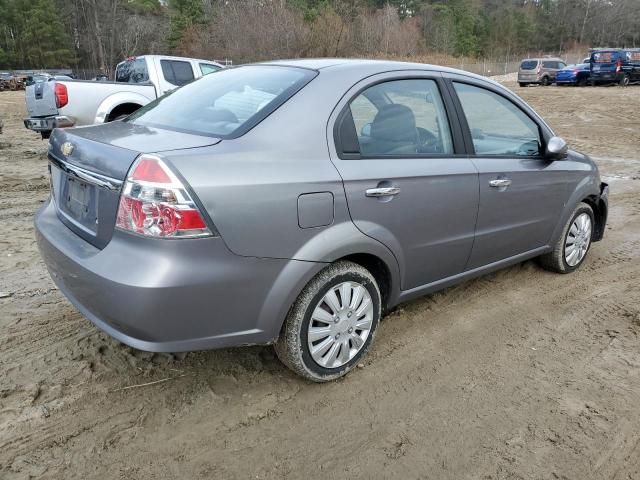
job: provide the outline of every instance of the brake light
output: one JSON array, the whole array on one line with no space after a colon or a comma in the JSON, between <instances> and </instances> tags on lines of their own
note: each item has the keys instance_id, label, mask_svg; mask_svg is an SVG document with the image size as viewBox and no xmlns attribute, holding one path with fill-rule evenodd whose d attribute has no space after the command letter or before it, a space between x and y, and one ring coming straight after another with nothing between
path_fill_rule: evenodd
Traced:
<instances>
[{"instance_id":1,"label":"brake light","mask_svg":"<svg viewBox=\"0 0 640 480\"><path fill-rule=\"evenodd\" d=\"M68 91L66 85L59 83L55 83L54 90L55 99L57 108L62 108L68 104Z\"/></svg>"},{"instance_id":2,"label":"brake light","mask_svg":"<svg viewBox=\"0 0 640 480\"><path fill-rule=\"evenodd\" d=\"M122 191L116 221L116 227L122 230L146 236L162 238L181 238L211 236L212 232L206 224L200 211L193 201L183 184L159 157L143 154L136 161L131 169Z\"/></svg>"}]
</instances>

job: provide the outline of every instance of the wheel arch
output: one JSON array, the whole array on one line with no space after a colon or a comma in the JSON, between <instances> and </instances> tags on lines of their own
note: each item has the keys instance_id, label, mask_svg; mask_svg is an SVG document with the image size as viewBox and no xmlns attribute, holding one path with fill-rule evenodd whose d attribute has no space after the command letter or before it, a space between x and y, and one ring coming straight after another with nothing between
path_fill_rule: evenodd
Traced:
<instances>
[{"instance_id":1,"label":"wheel arch","mask_svg":"<svg viewBox=\"0 0 640 480\"><path fill-rule=\"evenodd\" d=\"M275 280L261 310L258 326L271 339L270 343L275 342L281 333L286 317L307 284L326 267L338 261L351 261L367 269L375 278L381 291L383 312L397 304L400 293L400 273L394 256L381 243L378 250L375 246L371 248L356 248L347 252L343 251L337 252L331 257L326 256L323 262L316 262L296 260L289 261Z\"/></svg>"},{"instance_id":2,"label":"wheel arch","mask_svg":"<svg viewBox=\"0 0 640 480\"><path fill-rule=\"evenodd\" d=\"M598 241L603 238L608 214L608 208L605 202L596 195L590 195L581 200L590 206L593 210L595 222L594 229L592 236L592 241Z\"/></svg>"},{"instance_id":3,"label":"wheel arch","mask_svg":"<svg viewBox=\"0 0 640 480\"><path fill-rule=\"evenodd\" d=\"M94 123L105 123L112 111L121 105L128 104L135 104L141 106L148 104L151 100L147 97L137 92L119 92L111 95L104 99L98 107L94 121Z\"/></svg>"},{"instance_id":4,"label":"wheel arch","mask_svg":"<svg viewBox=\"0 0 640 480\"><path fill-rule=\"evenodd\" d=\"M129 115L137 110L143 106L138 103L132 102L127 102L116 106L109 112L105 118L105 123L110 122L115 120L122 115Z\"/></svg>"}]
</instances>

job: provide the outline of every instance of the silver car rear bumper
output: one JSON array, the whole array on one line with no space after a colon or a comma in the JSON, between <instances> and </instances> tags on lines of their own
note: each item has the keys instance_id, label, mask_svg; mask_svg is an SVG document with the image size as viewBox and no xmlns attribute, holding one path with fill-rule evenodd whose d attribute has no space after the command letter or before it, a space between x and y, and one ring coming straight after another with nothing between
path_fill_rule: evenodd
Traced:
<instances>
[{"instance_id":1,"label":"silver car rear bumper","mask_svg":"<svg viewBox=\"0 0 640 480\"><path fill-rule=\"evenodd\" d=\"M123 343L141 350L160 352L176 352L274 342L289 308L299 291L296 285L303 285L325 265L319 263L237 256L228 250L221 238L183 239L150 239L116 231L108 245L101 250L81 239L59 220L54 203L50 198L36 214L35 222L38 247L52 278L60 290L80 312L100 329Z\"/></svg>"}]
</instances>

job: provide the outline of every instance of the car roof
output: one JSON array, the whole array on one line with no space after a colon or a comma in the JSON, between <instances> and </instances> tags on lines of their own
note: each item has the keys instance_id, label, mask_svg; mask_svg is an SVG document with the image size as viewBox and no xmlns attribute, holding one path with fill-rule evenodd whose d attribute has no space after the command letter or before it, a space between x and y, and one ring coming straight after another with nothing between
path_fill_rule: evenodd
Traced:
<instances>
[{"instance_id":1,"label":"car roof","mask_svg":"<svg viewBox=\"0 0 640 480\"><path fill-rule=\"evenodd\" d=\"M258 63L253 65L272 65L287 66L311 69L316 70L328 70L338 67L342 70L347 69L354 71L361 70L369 75L391 71L414 70L419 70L431 72L437 72L458 74L496 84L501 85L489 78L466 71L438 65L419 63L383 60L365 59L329 58L319 58L317 59L302 59L280 60Z\"/></svg>"}]
</instances>

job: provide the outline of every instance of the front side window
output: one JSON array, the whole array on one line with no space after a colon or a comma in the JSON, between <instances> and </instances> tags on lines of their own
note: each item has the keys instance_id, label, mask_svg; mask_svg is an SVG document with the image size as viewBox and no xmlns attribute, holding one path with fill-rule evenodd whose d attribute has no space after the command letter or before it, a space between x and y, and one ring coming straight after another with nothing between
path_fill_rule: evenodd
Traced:
<instances>
[{"instance_id":1,"label":"front side window","mask_svg":"<svg viewBox=\"0 0 640 480\"><path fill-rule=\"evenodd\" d=\"M436 82L432 80L422 79L395 80L377 84L365 90L352 101L349 106L356 129L361 156L394 155L445 154L453 154L453 144L445 110Z\"/></svg>"},{"instance_id":2,"label":"front side window","mask_svg":"<svg viewBox=\"0 0 640 480\"><path fill-rule=\"evenodd\" d=\"M475 153L479 155L522 156L534 156L540 153L542 144L538 125L514 103L498 94L486 89L466 84L454 82L455 89L462 106L472 137Z\"/></svg>"},{"instance_id":3,"label":"front side window","mask_svg":"<svg viewBox=\"0 0 640 480\"><path fill-rule=\"evenodd\" d=\"M293 67L261 66L257 65L224 69L213 75L206 76L154 101L138 110L125 120L137 124L216 137L228 138L240 135L257 124L315 77L316 71Z\"/></svg>"},{"instance_id":4,"label":"front side window","mask_svg":"<svg viewBox=\"0 0 640 480\"><path fill-rule=\"evenodd\" d=\"M200 63L199 65L201 72L203 76L217 71L220 70L220 67L212 64Z\"/></svg>"}]
</instances>

